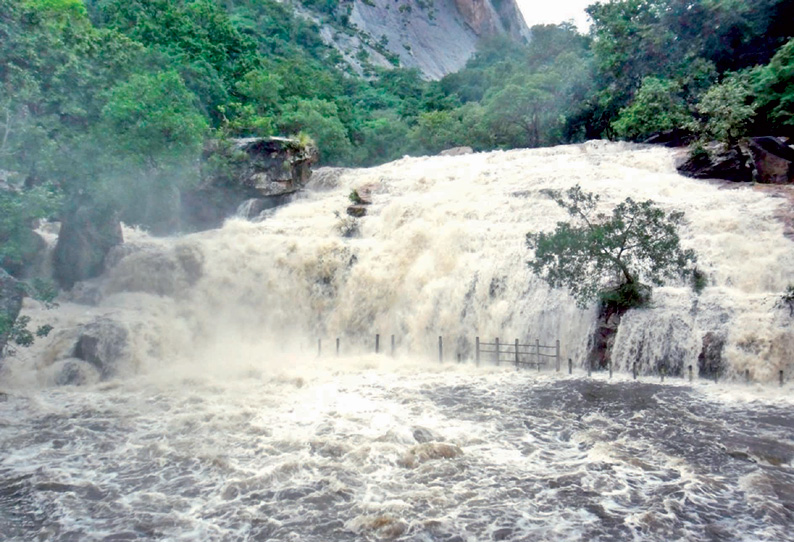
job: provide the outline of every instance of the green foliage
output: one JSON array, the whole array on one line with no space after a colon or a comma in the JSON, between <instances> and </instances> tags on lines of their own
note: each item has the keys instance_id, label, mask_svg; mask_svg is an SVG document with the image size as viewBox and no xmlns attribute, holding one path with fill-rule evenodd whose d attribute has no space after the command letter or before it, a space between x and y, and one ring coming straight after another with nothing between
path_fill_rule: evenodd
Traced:
<instances>
[{"instance_id":1,"label":"green foliage","mask_svg":"<svg viewBox=\"0 0 794 542\"><path fill-rule=\"evenodd\" d=\"M40 248L36 241L32 228L36 220L53 216L59 205L59 198L52 186L41 186L30 189L19 188L15 189L0 189L0 266L13 274L20 270L26 262L35 257Z\"/></svg>"},{"instance_id":2,"label":"green foliage","mask_svg":"<svg viewBox=\"0 0 794 542\"><path fill-rule=\"evenodd\" d=\"M349 195L349 200L354 204L361 204L364 202L363 201L358 192L356 189L353 189Z\"/></svg>"},{"instance_id":3,"label":"green foliage","mask_svg":"<svg viewBox=\"0 0 794 542\"><path fill-rule=\"evenodd\" d=\"M351 152L352 147L344 126L339 117L339 112L335 103L329 101L317 99L301 99L287 107L280 120L280 128L286 133L295 134L299 132L304 132L311 136L317 144L323 160L328 163L340 162Z\"/></svg>"},{"instance_id":4,"label":"green foliage","mask_svg":"<svg viewBox=\"0 0 794 542\"><path fill-rule=\"evenodd\" d=\"M790 129L794 126L794 39L791 39L778 50L768 65L756 69L753 74L755 91L757 95L756 105L767 120L767 124L784 126Z\"/></svg>"},{"instance_id":5,"label":"green foliage","mask_svg":"<svg viewBox=\"0 0 794 542\"><path fill-rule=\"evenodd\" d=\"M730 145L735 143L741 137L745 135L755 114L755 107L753 103L753 95L749 75L745 73L729 73L720 84L716 84L703 94L696 106L697 111L703 120L698 131L703 139L724 142Z\"/></svg>"},{"instance_id":6,"label":"green foliage","mask_svg":"<svg viewBox=\"0 0 794 542\"><path fill-rule=\"evenodd\" d=\"M619 137L634 140L644 139L655 133L662 132L682 127L690 121L691 117L681 95L682 87L675 81L658 79L654 77L646 77L637 93L629 106L620 110L618 118L611 124L615 134Z\"/></svg>"},{"instance_id":7,"label":"green foliage","mask_svg":"<svg viewBox=\"0 0 794 542\"><path fill-rule=\"evenodd\" d=\"M553 232L528 233L526 237L527 245L534 250L534 259L528 262L531 269L553 287L567 288L580 306L585 306L600 294L617 287L616 294L605 294L610 302L620 303L645 299L638 284L643 280L660 286L665 280L689 275L696 260L693 250L682 250L677 230L683 221L683 213L677 212L666 213L651 201L637 202L628 198L614 207L610 215L598 212L598 196L584 191L577 185L563 193L552 191L547 194L572 217L569 222L559 222ZM629 289L619 287L632 284Z\"/></svg>"}]
</instances>

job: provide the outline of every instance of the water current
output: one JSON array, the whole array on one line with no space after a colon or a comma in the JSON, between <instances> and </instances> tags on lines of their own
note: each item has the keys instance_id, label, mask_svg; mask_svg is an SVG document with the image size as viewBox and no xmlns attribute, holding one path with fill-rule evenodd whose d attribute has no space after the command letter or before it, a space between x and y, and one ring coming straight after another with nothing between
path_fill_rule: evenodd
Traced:
<instances>
[{"instance_id":1,"label":"water current","mask_svg":"<svg viewBox=\"0 0 794 542\"><path fill-rule=\"evenodd\" d=\"M50 337L4 362L0 398L0 540L375 540L450 541L509 540L793 540L794 502L792 384L776 387L778 370L791 371L794 344L788 312L774 305L794 274L794 248L777 217L784 201L750 187L736 188L678 177L668 149L595 142L575 146L452 157L408 158L376 168L318 176L293 202L252 221L233 219L217 230L161 240L130 229L104 277L77 286L51 311L26 301L26 315L56 328ZM600 195L606 206L631 196L687 213L681 242L696 250L709 284L699 296L683 283L655 289L653 308L626 314L615 344L616 377L584 375L583 364L595 320L595 309L579 310L564 292L551 290L527 271L524 234L553 227L565 214L540 191L578 184ZM474 336L562 342L562 358L574 360L574 375L548 368L539 373L472 363ZM725 381L669 379L663 384L651 373L661 358L696 365L704 334L724 336ZM89 327L98 335L104 366L74 359L76 341ZM373 195L366 217L356 220L345 213L353 188ZM447 362L437 361L437 336L445 337ZM636 361L643 375L637 383L625 371ZM372 354L374 334L383 336L382 354ZM394 334L396 355L388 356L386 338ZM753 385L738 381L750 370ZM338 336L342 355L332 352Z\"/></svg>"}]
</instances>

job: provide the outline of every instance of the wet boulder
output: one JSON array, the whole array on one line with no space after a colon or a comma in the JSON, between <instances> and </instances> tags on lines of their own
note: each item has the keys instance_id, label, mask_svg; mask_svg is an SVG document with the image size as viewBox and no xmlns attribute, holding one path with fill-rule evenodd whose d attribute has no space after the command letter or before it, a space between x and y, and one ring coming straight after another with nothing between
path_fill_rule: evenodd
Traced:
<instances>
[{"instance_id":1,"label":"wet boulder","mask_svg":"<svg viewBox=\"0 0 794 542\"><path fill-rule=\"evenodd\" d=\"M61 386L78 386L96 383L100 378L100 374L96 367L89 362L79 359L69 358L55 362L51 368L54 374L54 380L56 385Z\"/></svg>"},{"instance_id":2,"label":"wet boulder","mask_svg":"<svg viewBox=\"0 0 794 542\"><path fill-rule=\"evenodd\" d=\"M202 171L202 181L197 188L183 193L181 197L181 221L184 228L197 231L220 227L225 219L236 214L243 203L251 199L263 200L262 207L267 208L288 203L290 196L305 186L311 175L311 167L318 161L318 153L315 147L290 138L268 137L264 138L249 138L210 142L205 149Z\"/></svg>"},{"instance_id":3,"label":"wet boulder","mask_svg":"<svg viewBox=\"0 0 794 542\"><path fill-rule=\"evenodd\" d=\"M750 159L740 147L736 146L726 149L691 154L684 160L676 165L678 172L685 176L700 179L723 179L736 182L749 182L753 180L753 169Z\"/></svg>"},{"instance_id":4,"label":"wet boulder","mask_svg":"<svg viewBox=\"0 0 794 542\"><path fill-rule=\"evenodd\" d=\"M752 157L756 172L756 178L758 182L772 184L787 184L794 181L794 150L775 137L755 137L748 140L748 147Z\"/></svg>"},{"instance_id":5,"label":"wet boulder","mask_svg":"<svg viewBox=\"0 0 794 542\"><path fill-rule=\"evenodd\" d=\"M64 213L60 231L54 253L54 277L62 288L69 290L78 282L99 276L105 269L105 258L112 248L123 243L123 236L118 213L93 206L89 203L83 203Z\"/></svg>"},{"instance_id":6,"label":"wet boulder","mask_svg":"<svg viewBox=\"0 0 794 542\"><path fill-rule=\"evenodd\" d=\"M698 368L700 377L705 378L719 378L724 372L723 352L726 341L725 337L715 332L707 332L702 339L702 346L701 351L698 356Z\"/></svg>"},{"instance_id":7,"label":"wet boulder","mask_svg":"<svg viewBox=\"0 0 794 542\"><path fill-rule=\"evenodd\" d=\"M132 356L129 330L122 324L105 317L99 317L83 326L78 335L70 356L75 359L87 362L95 368L103 380L119 375L129 368Z\"/></svg>"}]
</instances>

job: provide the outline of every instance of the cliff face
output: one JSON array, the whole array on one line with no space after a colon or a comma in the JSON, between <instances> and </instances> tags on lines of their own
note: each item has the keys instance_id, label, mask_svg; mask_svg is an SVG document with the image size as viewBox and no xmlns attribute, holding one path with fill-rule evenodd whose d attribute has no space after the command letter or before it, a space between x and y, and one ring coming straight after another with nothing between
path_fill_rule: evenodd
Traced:
<instances>
[{"instance_id":1,"label":"cliff face","mask_svg":"<svg viewBox=\"0 0 794 542\"><path fill-rule=\"evenodd\" d=\"M529 39L529 30L514 0L353 0L340 4L340 9L347 10L349 24L343 28L335 28L309 12L306 7L300 8L320 24L323 38L338 49L346 61L357 71L365 74L368 66L392 67L396 65L419 69L427 78L436 79L462 68L474 52L479 39L496 35L508 35L517 40Z\"/></svg>"}]
</instances>

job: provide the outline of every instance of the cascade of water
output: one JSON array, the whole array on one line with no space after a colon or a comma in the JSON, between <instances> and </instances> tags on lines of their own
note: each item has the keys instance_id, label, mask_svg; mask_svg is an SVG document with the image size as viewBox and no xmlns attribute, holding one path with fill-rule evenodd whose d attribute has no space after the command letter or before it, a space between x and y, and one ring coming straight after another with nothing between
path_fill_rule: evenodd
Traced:
<instances>
[{"instance_id":1,"label":"cascade of water","mask_svg":"<svg viewBox=\"0 0 794 542\"><path fill-rule=\"evenodd\" d=\"M662 365L677 367L696 364L703 336L710 331L725 337L724 358L734 372L750 369L757 380L771 380L791 362L794 344L788 313L774 307L776 298L794 278L794 243L785 237L783 224L774 218L782 201L748 187L725 189L719 184L684 178L676 174L670 149L593 141L582 145L448 157L407 158L375 168L343 171L316 191L308 191L261 223L232 218L220 229L168 240L152 240L139 235L105 277L95 283L98 303L90 308L63 301L58 311L29 311L34 318L73 330L75 321L100 314L124 320L135 333L134 358L140 366L174 358L262 356L262 351L342 337L342 345L369 345L375 333L397 336L398 351L433 355L438 335L443 335L450 355L472 356L474 337L562 341L563 356L582 364L595 321L595 309L580 310L565 292L551 290L527 269L526 232L551 229L567 215L541 192L546 189L565 189L577 183L600 195L605 208L627 197L655 200L663 208L684 210L687 220L681 243L695 249L709 284L699 296L683 283L655 289L652 309L626 313L614 345L614 367L629 371L636 361L642 370ZM57 333L30 352L42 365L69 354L62 351L67 340ZM373 200L364 219L345 215L352 189L370 190Z\"/></svg>"}]
</instances>

